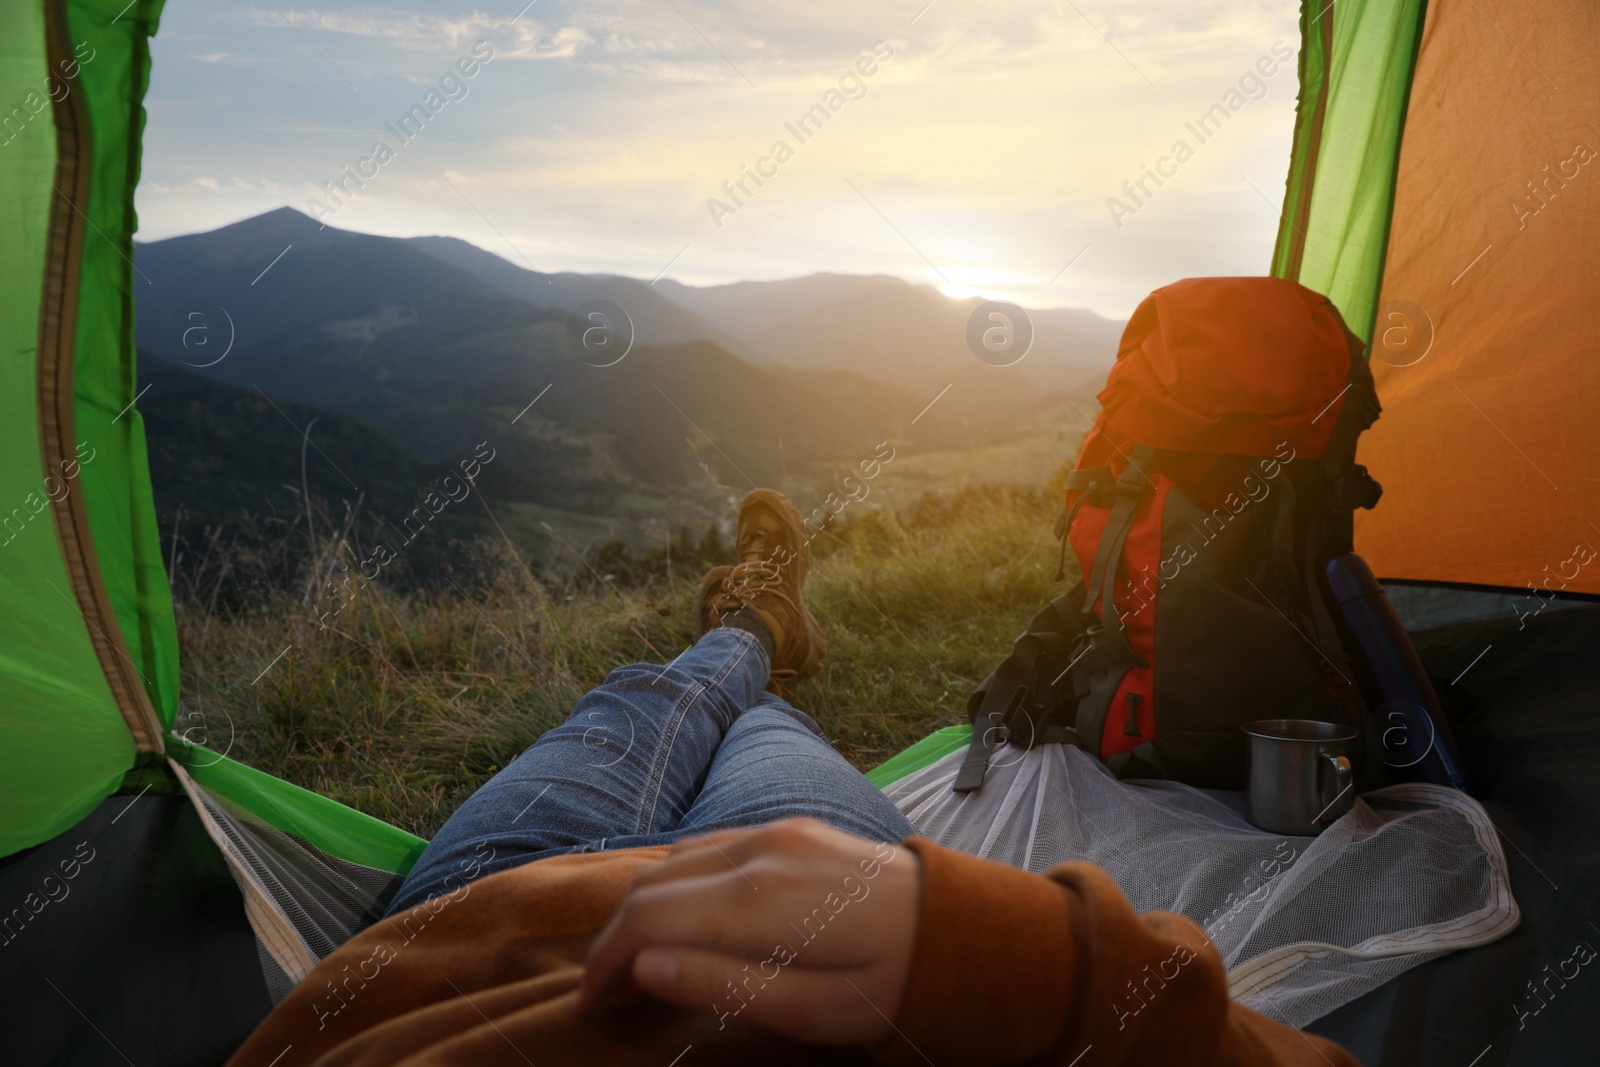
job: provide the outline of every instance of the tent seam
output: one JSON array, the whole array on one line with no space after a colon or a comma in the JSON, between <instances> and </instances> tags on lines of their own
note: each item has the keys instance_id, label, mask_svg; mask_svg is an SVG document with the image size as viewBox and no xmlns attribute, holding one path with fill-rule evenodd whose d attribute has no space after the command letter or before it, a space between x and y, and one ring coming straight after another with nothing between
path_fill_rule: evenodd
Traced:
<instances>
[{"instance_id":1,"label":"tent seam","mask_svg":"<svg viewBox=\"0 0 1600 1067\"><path fill-rule=\"evenodd\" d=\"M46 476L76 455L75 428L76 321L85 227L77 219L91 195L92 125L84 111L83 94L71 93L53 103L52 115L57 132L56 197L51 203L39 324L37 386L42 461ZM164 753L163 733L138 669L130 657L97 558L83 499L80 494L67 496L52 509L52 520L76 607L88 628L90 641L137 751ZM69 37L64 0L45 0L46 52L52 64L63 56Z\"/></svg>"}]
</instances>

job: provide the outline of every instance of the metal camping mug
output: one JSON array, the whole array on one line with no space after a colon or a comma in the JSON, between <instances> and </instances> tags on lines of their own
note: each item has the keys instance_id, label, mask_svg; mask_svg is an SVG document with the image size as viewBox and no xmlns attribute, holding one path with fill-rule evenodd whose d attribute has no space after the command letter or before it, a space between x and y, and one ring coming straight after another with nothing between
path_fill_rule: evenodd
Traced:
<instances>
[{"instance_id":1,"label":"metal camping mug","mask_svg":"<svg viewBox=\"0 0 1600 1067\"><path fill-rule=\"evenodd\" d=\"M1307 719L1269 719L1246 723L1242 728L1250 737L1250 767L1246 801L1246 817L1253 826L1274 833L1297 836L1316 836L1347 812L1354 802L1353 774L1349 757L1358 733L1349 727Z\"/></svg>"}]
</instances>

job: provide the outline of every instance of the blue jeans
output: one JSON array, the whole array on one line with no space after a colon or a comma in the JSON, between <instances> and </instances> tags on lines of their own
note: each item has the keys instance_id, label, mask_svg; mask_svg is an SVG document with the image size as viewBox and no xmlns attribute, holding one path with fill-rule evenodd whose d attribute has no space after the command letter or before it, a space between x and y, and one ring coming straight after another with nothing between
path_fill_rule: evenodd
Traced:
<instances>
[{"instance_id":1,"label":"blue jeans","mask_svg":"<svg viewBox=\"0 0 1600 1067\"><path fill-rule=\"evenodd\" d=\"M753 635L738 628L714 628L668 666L636 664L615 670L600 687L583 696L566 723L547 732L464 803L436 834L404 881L389 910L391 915L495 872L554 855L661 845L717 829L758 825L793 816L809 816L869 840L898 843L915 832L906 818L826 741L814 720L764 689L768 676L767 654Z\"/></svg>"}]
</instances>

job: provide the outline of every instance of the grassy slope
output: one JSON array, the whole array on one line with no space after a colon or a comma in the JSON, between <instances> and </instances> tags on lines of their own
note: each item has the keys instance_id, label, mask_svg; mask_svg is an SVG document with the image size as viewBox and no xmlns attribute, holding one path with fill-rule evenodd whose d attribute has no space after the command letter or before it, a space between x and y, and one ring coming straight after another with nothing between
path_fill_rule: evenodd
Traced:
<instances>
[{"instance_id":1,"label":"grassy slope","mask_svg":"<svg viewBox=\"0 0 1600 1067\"><path fill-rule=\"evenodd\" d=\"M578 698L623 662L671 660L688 639L695 574L664 575L638 588L574 584L556 591L536 580L507 552L489 583L434 595L402 596L372 585L322 629L311 612L285 596L264 600L250 613L224 618L185 608L180 615L185 687L178 728L230 755L426 836L467 796L547 729L561 722ZM822 675L798 687L789 699L818 719L837 748L865 770L938 727L961 721L967 692L1002 658L1034 609L1063 587L1054 584L1053 494L968 488L948 498L926 498L904 518L863 508L814 542L815 565L806 593L831 647ZM287 655L260 674L289 645Z\"/></svg>"}]
</instances>

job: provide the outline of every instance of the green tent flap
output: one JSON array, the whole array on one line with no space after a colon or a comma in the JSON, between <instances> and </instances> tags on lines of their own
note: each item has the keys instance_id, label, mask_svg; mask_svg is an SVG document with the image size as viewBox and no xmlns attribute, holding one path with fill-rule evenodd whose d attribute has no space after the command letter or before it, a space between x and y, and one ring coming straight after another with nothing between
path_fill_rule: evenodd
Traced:
<instances>
[{"instance_id":1,"label":"green tent flap","mask_svg":"<svg viewBox=\"0 0 1600 1067\"><path fill-rule=\"evenodd\" d=\"M868 772L867 778L875 786L882 789L912 773L932 764L950 753L967 745L973 728L968 723L943 728L927 736Z\"/></svg>"},{"instance_id":2,"label":"green tent flap","mask_svg":"<svg viewBox=\"0 0 1600 1067\"><path fill-rule=\"evenodd\" d=\"M178 700L178 647L173 605L161 554L142 420L135 406L134 306L138 289L159 284L133 267L134 191L139 173L149 50L163 0L44 0L4 6L0 15L0 259L0 455L0 596L9 607L0 624L0 857L46 841L69 829L120 788L151 788L165 752L214 798L342 860L403 875L423 849L423 840L323 797L189 744L171 733Z\"/></svg>"},{"instance_id":3,"label":"green tent flap","mask_svg":"<svg viewBox=\"0 0 1600 1067\"><path fill-rule=\"evenodd\" d=\"M0 594L9 609L0 615L0 676L5 677L4 702L0 704L0 777L6 793L0 807L0 854L8 854L63 833L115 789L135 756L135 742L104 667L116 641L81 596L89 577L61 547L85 505L104 506L107 485L126 484L144 470L143 443L124 428L106 432L111 416L82 429L96 438L81 454L60 444L76 434L57 417L76 410L70 394L54 403L62 350L81 367L115 366L132 359L131 344L106 346L93 330L73 344L50 325L71 297L127 309L126 285L96 270L82 287L71 257L58 256L63 211L79 216L58 187L64 170L54 95L83 106L92 93L104 98L97 111L106 130L77 130L80 145L95 137L114 145L128 122L127 92L108 87L122 66L117 57L144 48L142 26L94 30L93 60L63 67L73 50L67 18L37 3L6 5L0 15L0 219L0 345L0 446L7 462L0 464ZM124 163L82 178L118 203L127 201L133 181ZM98 16L101 5L75 14L74 23L109 23L115 11ZM125 616L134 633L155 632L132 609ZM107 543L113 561L132 561L129 547ZM147 661L145 670L155 677L174 677L175 667L160 673ZM111 415L132 399L131 387ZM119 94L124 102L118 109L108 102Z\"/></svg>"},{"instance_id":4,"label":"green tent flap","mask_svg":"<svg viewBox=\"0 0 1600 1067\"><path fill-rule=\"evenodd\" d=\"M351 862L402 875L408 872L428 842L392 825L202 747L172 736L168 738L169 752L201 787L228 803L244 809L260 821L295 836L326 853Z\"/></svg>"},{"instance_id":5,"label":"green tent flap","mask_svg":"<svg viewBox=\"0 0 1600 1067\"><path fill-rule=\"evenodd\" d=\"M1331 298L1352 330L1370 341L1386 253L1400 148L1415 61L1426 9L1426 0L1347 0L1337 3L1302 5L1301 21L1300 92L1284 206L1271 267L1272 275L1297 281Z\"/></svg>"},{"instance_id":6,"label":"green tent flap","mask_svg":"<svg viewBox=\"0 0 1600 1067\"><path fill-rule=\"evenodd\" d=\"M82 241L74 350L76 438L95 451L94 461L83 464L79 476L101 579L110 597L126 652L164 729L172 725L178 694L178 649L172 604L162 556L148 469L142 420L135 406L134 289L155 284L134 272L132 238L137 226L133 203L140 167L145 95L150 67L148 40L155 32L164 0L73 0L65 6L74 61L80 56L78 81L92 131L87 201L74 205L90 228Z\"/></svg>"}]
</instances>

